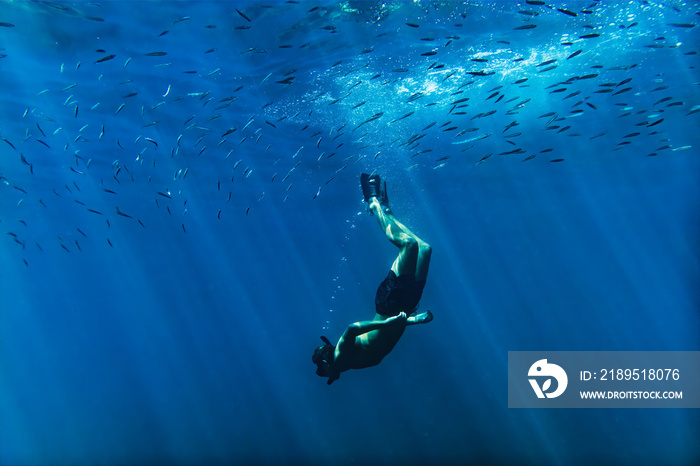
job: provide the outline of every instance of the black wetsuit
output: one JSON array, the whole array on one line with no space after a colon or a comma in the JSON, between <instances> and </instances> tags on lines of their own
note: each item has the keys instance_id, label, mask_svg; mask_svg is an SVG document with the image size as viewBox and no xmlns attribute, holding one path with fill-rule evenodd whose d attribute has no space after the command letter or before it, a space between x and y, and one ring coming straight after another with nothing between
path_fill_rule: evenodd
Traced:
<instances>
[{"instance_id":1,"label":"black wetsuit","mask_svg":"<svg viewBox=\"0 0 700 466\"><path fill-rule=\"evenodd\" d=\"M426 280L416 281L413 276L407 275L398 276L391 270L386 278L380 285L376 294L375 301L376 313L386 317L397 316L400 312L404 312L408 315L415 311L420 300Z\"/></svg>"}]
</instances>

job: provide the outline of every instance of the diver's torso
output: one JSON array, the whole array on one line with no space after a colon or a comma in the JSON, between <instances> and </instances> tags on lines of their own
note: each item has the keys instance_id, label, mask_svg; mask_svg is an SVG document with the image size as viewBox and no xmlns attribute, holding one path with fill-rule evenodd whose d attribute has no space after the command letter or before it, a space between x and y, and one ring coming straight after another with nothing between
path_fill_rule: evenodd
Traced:
<instances>
[{"instance_id":1,"label":"diver's torso","mask_svg":"<svg viewBox=\"0 0 700 466\"><path fill-rule=\"evenodd\" d=\"M389 327L371 331L355 338L354 350L350 360L350 366L354 369L369 367L379 364L384 357L390 353L403 334L406 326L391 326Z\"/></svg>"}]
</instances>

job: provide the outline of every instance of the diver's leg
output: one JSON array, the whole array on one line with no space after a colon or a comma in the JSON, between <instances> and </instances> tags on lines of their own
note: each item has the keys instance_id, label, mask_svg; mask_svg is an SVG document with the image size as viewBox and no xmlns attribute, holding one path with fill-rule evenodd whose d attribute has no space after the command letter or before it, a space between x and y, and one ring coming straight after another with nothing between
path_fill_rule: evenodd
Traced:
<instances>
[{"instance_id":1,"label":"diver's leg","mask_svg":"<svg viewBox=\"0 0 700 466\"><path fill-rule=\"evenodd\" d=\"M412 232L404 225L394 217L389 209L388 213L399 228L406 234L411 236L418 244L418 252L416 260L416 266L415 277L416 281L421 281L426 280L432 251L431 246Z\"/></svg>"},{"instance_id":2,"label":"diver's leg","mask_svg":"<svg viewBox=\"0 0 700 466\"><path fill-rule=\"evenodd\" d=\"M385 213L393 217L393 221L395 222L397 226L407 234L413 237L420 245L427 246L427 243L425 243L413 233L404 225L394 217L393 212L389 205L387 192L386 187L386 180L381 180L382 186L379 192L379 201Z\"/></svg>"},{"instance_id":3,"label":"diver's leg","mask_svg":"<svg viewBox=\"0 0 700 466\"><path fill-rule=\"evenodd\" d=\"M376 197L371 197L369 201L369 206L370 210L376 217L380 226L383 230L390 241L400 249L399 255L393 264L392 269L397 276L402 275L413 275L416 281L421 281L426 280L431 253L431 247L411 232L392 215L391 211L387 209L383 209L379 201Z\"/></svg>"},{"instance_id":4,"label":"diver's leg","mask_svg":"<svg viewBox=\"0 0 700 466\"><path fill-rule=\"evenodd\" d=\"M397 223L393 215L385 212L376 197L371 197L369 203L370 210L376 217L380 226L389 240L400 249L398 256L390 269L398 276L403 275L415 275L419 247L417 242L414 237L406 233Z\"/></svg>"}]
</instances>

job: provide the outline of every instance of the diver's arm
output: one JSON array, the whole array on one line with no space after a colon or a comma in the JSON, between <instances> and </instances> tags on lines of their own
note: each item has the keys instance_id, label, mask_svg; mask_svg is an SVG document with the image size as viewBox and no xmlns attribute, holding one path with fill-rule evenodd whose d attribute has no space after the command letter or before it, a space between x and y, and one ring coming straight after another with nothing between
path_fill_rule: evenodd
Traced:
<instances>
[{"instance_id":1,"label":"diver's arm","mask_svg":"<svg viewBox=\"0 0 700 466\"><path fill-rule=\"evenodd\" d=\"M363 334L391 326L400 325L407 325L408 320L405 312L401 312L399 315L388 318L384 320L366 321L356 322L349 325L338 341L337 350L342 353L346 351L351 351L354 346L356 337Z\"/></svg>"},{"instance_id":2,"label":"diver's arm","mask_svg":"<svg viewBox=\"0 0 700 466\"><path fill-rule=\"evenodd\" d=\"M403 312L398 315L383 320L371 321L363 321L350 324L340 338L337 346L341 353L352 349L355 343L355 338L360 335L389 326L400 324L407 325L407 315Z\"/></svg>"},{"instance_id":3,"label":"diver's arm","mask_svg":"<svg viewBox=\"0 0 700 466\"><path fill-rule=\"evenodd\" d=\"M433 313L429 310L425 312L415 316L407 317L406 324L407 326L412 325L423 324L428 323L433 320Z\"/></svg>"},{"instance_id":4,"label":"diver's arm","mask_svg":"<svg viewBox=\"0 0 700 466\"><path fill-rule=\"evenodd\" d=\"M354 338L358 336L374 330L377 330L390 325L395 325L402 322L406 325L407 321L406 313L403 312L398 315L388 318L385 320L356 322L349 325L341 337L339 344L342 344L345 339L349 340L354 345Z\"/></svg>"}]
</instances>

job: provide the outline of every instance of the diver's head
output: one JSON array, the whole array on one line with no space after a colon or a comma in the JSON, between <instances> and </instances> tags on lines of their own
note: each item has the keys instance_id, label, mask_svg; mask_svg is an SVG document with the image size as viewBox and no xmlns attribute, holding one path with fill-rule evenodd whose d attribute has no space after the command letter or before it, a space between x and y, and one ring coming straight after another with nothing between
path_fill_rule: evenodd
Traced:
<instances>
[{"instance_id":1,"label":"diver's head","mask_svg":"<svg viewBox=\"0 0 700 466\"><path fill-rule=\"evenodd\" d=\"M320 337L324 343L324 345L316 348L312 357L313 363L317 365L316 374L322 377L329 377L329 385L336 377L332 379L332 375L331 365L333 365L335 348L325 336Z\"/></svg>"}]
</instances>

